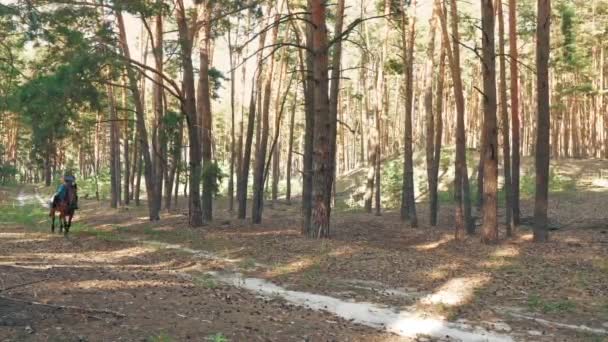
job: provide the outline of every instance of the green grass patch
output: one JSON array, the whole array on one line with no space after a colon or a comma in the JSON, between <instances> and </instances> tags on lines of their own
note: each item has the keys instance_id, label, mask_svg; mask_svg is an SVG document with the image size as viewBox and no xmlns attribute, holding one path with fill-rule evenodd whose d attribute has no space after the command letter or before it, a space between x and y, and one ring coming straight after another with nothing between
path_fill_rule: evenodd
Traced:
<instances>
[{"instance_id":1,"label":"green grass patch","mask_svg":"<svg viewBox=\"0 0 608 342\"><path fill-rule=\"evenodd\" d=\"M164 332L161 332L161 333L151 336L146 339L146 342L173 342L174 340L171 336Z\"/></svg>"},{"instance_id":2,"label":"green grass patch","mask_svg":"<svg viewBox=\"0 0 608 342\"><path fill-rule=\"evenodd\" d=\"M194 281L195 285L208 289L213 289L217 287L218 285L214 278L209 274L204 274L201 276L194 277Z\"/></svg>"},{"instance_id":3,"label":"green grass patch","mask_svg":"<svg viewBox=\"0 0 608 342\"><path fill-rule=\"evenodd\" d=\"M208 341L215 342L228 342L229 340L221 333L214 333L216 334L209 335L207 338Z\"/></svg>"},{"instance_id":4,"label":"green grass patch","mask_svg":"<svg viewBox=\"0 0 608 342\"><path fill-rule=\"evenodd\" d=\"M528 296L527 303L528 307L532 310L537 312L548 313L559 313L572 312L576 309L576 304L572 301L567 299L554 301L545 299L538 295L534 294Z\"/></svg>"},{"instance_id":5,"label":"green grass patch","mask_svg":"<svg viewBox=\"0 0 608 342\"><path fill-rule=\"evenodd\" d=\"M34 230L42 230L45 225L50 229L51 222L48 213L48 209L42 207L38 204L28 204L20 206L15 203L0 206L0 226L4 225L11 226L19 226Z\"/></svg>"},{"instance_id":6,"label":"green grass patch","mask_svg":"<svg viewBox=\"0 0 608 342\"><path fill-rule=\"evenodd\" d=\"M249 270L254 268L256 267L256 263L254 259L252 258L247 258L238 262L238 267L245 270Z\"/></svg>"}]
</instances>

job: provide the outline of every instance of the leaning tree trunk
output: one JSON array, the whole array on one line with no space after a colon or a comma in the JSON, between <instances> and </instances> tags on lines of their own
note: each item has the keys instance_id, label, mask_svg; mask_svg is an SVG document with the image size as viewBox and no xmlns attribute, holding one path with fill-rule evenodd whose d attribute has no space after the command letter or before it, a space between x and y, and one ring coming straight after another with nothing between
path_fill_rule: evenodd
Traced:
<instances>
[{"instance_id":1,"label":"leaning tree trunk","mask_svg":"<svg viewBox=\"0 0 608 342\"><path fill-rule=\"evenodd\" d=\"M252 81L252 89L249 107L247 130L245 140L243 158L241 164L241 174L237 186L238 214L238 218L242 219L246 219L247 194L247 190L251 160L251 154L254 130L255 129L256 113L257 104L256 100L258 96L259 89L255 87L259 85L263 68L262 50L260 49L257 56L257 69ZM265 31L260 34L259 45L261 47L265 46L265 40L266 34Z\"/></svg>"},{"instance_id":2,"label":"leaning tree trunk","mask_svg":"<svg viewBox=\"0 0 608 342\"><path fill-rule=\"evenodd\" d=\"M149 144L147 138L147 130L145 124L145 116L136 77L133 68L127 67L127 75L129 83L129 88L132 93L137 117L136 123L138 132L140 150L141 150L143 158L143 168L147 194L148 194L148 200L149 218L151 221L159 219L159 212L155 210L153 194L154 184L154 175L150 153ZM121 12L117 10L116 15L118 20L119 30L119 40L124 57L128 60L131 60L129 49L127 41L123 17Z\"/></svg>"},{"instance_id":3,"label":"leaning tree trunk","mask_svg":"<svg viewBox=\"0 0 608 342\"><path fill-rule=\"evenodd\" d=\"M495 28L495 21L493 0L482 0L481 4L482 18L482 56L484 100L484 118L485 146L482 146L483 152L484 174L483 199L483 214L482 241L486 243L496 243L498 239L497 205L498 161L497 134L497 122L496 111L497 107L496 90L495 36L494 32Z\"/></svg>"},{"instance_id":4,"label":"leaning tree trunk","mask_svg":"<svg viewBox=\"0 0 608 342\"><path fill-rule=\"evenodd\" d=\"M550 43L550 28L551 0L538 0L536 55L537 71L537 125L536 148L535 162L536 170L536 186L534 216L534 242L543 242L548 240L548 218L547 214L548 208L549 157L550 151L549 141L550 137L550 113L548 69L549 65Z\"/></svg>"},{"instance_id":5,"label":"leaning tree trunk","mask_svg":"<svg viewBox=\"0 0 608 342\"><path fill-rule=\"evenodd\" d=\"M177 4L176 8L179 40L181 51L183 97L182 110L185 114L188 128L189 148L189 163L190 167L189 184L189 225L193 227L201 226L203 222L200 193L200 184L202 172L201 164L202 160L199 123L196 107L196 103L194 77L194 71L192 59L192 53L193 39L194 35L188 25L186 10L182 0L177 0Z\"/></svg>"},{"instance_id":6,"label":"leaning tree trunk","mask_svg":"<svg viewBox=\"0 0 608 342\"><path fill-rule=\"evenodd\" d=\"M274 53L270 53L270 62L265 79L262 109L260 121L261 126L260 137L255 162L253 190L252 221L256 224L261 223L263 207L265 178L264 174L269 132L269 116L272 88L272 84L274 68ZM276 44L278 37L279 14L275 15L274 27L272 35L272 47Z\"/></svg>"}]
</instances>

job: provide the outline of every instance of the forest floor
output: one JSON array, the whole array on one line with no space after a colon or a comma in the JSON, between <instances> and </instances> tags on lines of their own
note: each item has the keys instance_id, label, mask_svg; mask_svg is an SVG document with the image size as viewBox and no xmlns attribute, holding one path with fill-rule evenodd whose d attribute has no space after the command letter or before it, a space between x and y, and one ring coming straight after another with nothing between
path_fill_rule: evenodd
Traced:
<instances>
[{"instance_id":1,"label":"forest floor","mask_svg":"<svg viewBox=\"0 0 608 342\"><path fill-rule=\"evenodd\" d=\"M147 341L363 341L458 340L461 332L473 334L459 339L534 341L608 341L608 176L608 161L574 161L560 164L559 173L571 181L570 185L551 194L550 211L552 227L550 243L532 244L530 226L521 225L513 238L506 238L501 226L501 242L493 247L480 244L478 235L461 242L453 241L452 206L442 202L438 227L429 227L426 203L418 205L420 228L412 229L403 224L396 212L388 211L379 216L356 211L333 211L331 240L313 241L300 237L299 205L280 202L265 207L263 224L257 225L232 217L219 201L214 222L199 229L188 228L183 208L164 214L160 222L148 222L145 207L108 208L107 203L84 200L68 238L50 234L45 211L32 196L34 188L0 188L0 337L0 341ZM522 199L523 217L531 216L532 200ZM361 310L371 311L366 314L347 312Z\"/></svg>"}]
</instances>

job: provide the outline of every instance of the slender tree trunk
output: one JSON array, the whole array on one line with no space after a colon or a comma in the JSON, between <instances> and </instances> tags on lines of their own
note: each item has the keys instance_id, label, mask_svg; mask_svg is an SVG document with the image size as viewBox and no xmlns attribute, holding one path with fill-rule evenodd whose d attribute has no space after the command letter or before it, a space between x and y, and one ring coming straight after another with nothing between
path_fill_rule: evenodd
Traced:
<instances>
[{"instance_id":1,"label":"slender tree trunk","mask_svg":"<svg viewBox=\"0 0 608 342\"><path fill-rule=\"evenodd\" d=\"M126 112L124 116L126 120L124 121L123 142L124 173L123 192L123 203L128 206L130 202L130 188L129 190L131 169L129 141L130 137L130 124L128 120L128 115ZM128 107L127 100L127 91L125 86L122 90L122 107L126 109ZM126 81L124 83L126 87Z\"/></svg>"},{"instance_id":2,"label":"slender tree trunk","mask_svg":"<svg viewBox=\"0 0 608 342\"><path fill-rule=\"evenodd\" d=\"M131 68L127 68L127 74L129 83L129 87L133 95L137 118L136 122L139 139L140 139L139 143L143 158L143 167L148 198L149 216L149 220L159 220L159 213L155 209L153 195L153 182L154 174L150 154L149 144L147 138L147 130L145 124L145 113L144 113L139 90L133 69ZM120 42L123 54L127 60L131 60L122 14L119 10L116 14L118 21Z\"/></svg>"},{"instance_id":3,"label":"slender tree trunk","mask_svg":"<svg viewBox=\"0 0 608 342\"><path fill-rule=\"evenodd\" d=\"M211 34L211 16L212 6L211 2L207 2L203 7L201 38L199 42L200 64L199 82L198 89L197 110L201 124L201 134L202 156L203 170L202 174L203 178L202 201L202 217L204 222L212 220L213 193L213 189L215 181L215 174L211 174L212 156L212 117L210 96L209 71L211 52L212 35Z\"/></svg>"},{"instance_id":4,"label":"slender tree trunk","mask_svg":"<svg viewBox=\"0 0 608 342\"><path fill-rule=\"evenodd\" d=\"M549 157L550 149L549 143L550 135L550 118L549 85L548 79L549 73L550 35L550 26L551 4L551 0L538 0L537 5L538 12L537 17L537 31L536 52L537 74L537 127L535 163L536 167L536 186L534 216L534 242L543 242L548 240L548 218L547 214L548 208Z\"/></svg>"},{"instance_id":5,"label":"slender tree trunk","mask_svg":"<svg viewBox=\"0 0 608 342\"><path fill-rule=\"evenodd\" d=\"M167 141L163 123L164 111L164 91L163 87L164 81L162 77L164 63L163 58L163 16L159 13L156 17L155 30L154 36L150 38L154 41L153 48L153 52L156 72L154 76L153 93L154 123L154 127L152 137L153 152L152 157L153 168L155 176L153 182L153 193L147 195L154 197L154 210L160 213L162 200L163 177L165 172L166 162L166 141Z\"/></svg>"},{"instance_id":6,"label":"slender tree trunk","mask_svg":"<svg viewBox=\"0 0 608 342\"><path fill-rule=\"evenodd\" d=\"M234 56L234 47L232 46L231 35L231 30L229 29L227 33L230 64L230 105L231 109L230 144L230 167L228 185L228 208L229 212L232 212L234 208L234 188L235 158L236 160L235 151L235 92L236 74L234 68L235 63Z\"/></svg>"},{"instance_id":7,"label":"slender tree trunk","mask_svg":"<svg viewBox=\"0 0 608 342\"><path fill-rule=\"evenodd\" d=\"M461 73L459 48L460 38L458 32L458 13L456 0L450 0L451 8L452 46L447 49L449 63L453 81L454 97L456 105L456 141L455 184L456 209L455 216L455 237L458 241L464 238L465 229L470 233L474 232L474 224L472 224L470 213L470 197L468 185L468 181L466 161L466 137L464 127L464 99ZM441 22L442 30L442 36L445 42L446 46L450 46L445 13L445 9L442 8Z\"/></svg>"},{"instance_id":8,"label":"slender tree trunk","mask_svg":"<svg viewBox=\"0 0 608 342\"><path fill-rule=\"evenodd\" d=\"M306 57L306 68L301 64L302 69L306 71L306 82L304 83L305 95L305 126L304 145L303 168L302 208L303 216L303 221L302 234L314 238L314 232L310 229L313 225L312 219L313 205L313 177L315 173L313 169L314 150L315 122L316 117L315 98L317 94L315 90L314 61L313 63L314 54L310 51L314 49L313 36L313 26L309 24L306 31L307 52ZM311 0L308 3L310 13L312 9ZM310 14L307 19L312 22Z\"/></svg>"},{"instance_id":9,"label":"slender tree trunk","mask_svg":"<svg viewBox=\"0 0 608 342\"><path fill-rule=\"evenodd\" d=\"M500 78L500 109L502 125L503 151L503 158L504 162L503 166L504 176L505 208L505 223L507 227L506 232L508 238L512 236L512 199L511 178L511 163L510 140L509 121L507 101L506 65L505 48L505 38L503 5L502 0L497 0L499 27L499 46Z\"/></svg>"},{"instance_id":10,"label":"slender tree trunk","mask_svg":"<svg viewBox=\"0 0 608 342\"><path fill-rule=\"evenodd\" d=\"M436 126L435 131L434 152L432 174L432 184L429 190L430 198L431 225L436 227L438 212L438 188L439 172L441 153L443 126L443 120L442 116L443 106L443 93L445 73L445 60L446 56L445 49L449 47L444 44L444 40L441 40L441 51L439 63L439 72L436 91L437 90L436 99L437 97L435 115L434 115Z\"/></svg>"},{"instance_id":11,"label":"slender tree trunk","mask_svg":"<svg viewBox=\"0 0 608 342\"><path fill-rule=\"evenodd\" d=\"M117 158L119 158L119 148L117 148L118 141L116 125L117 125L117 119L116 104L113 86L108 84L107 89L109 103L110 119L109 129L110 133L110 185L111 195L110 208L118 208L120 183L118 182L120 169L117 169Z\"/></svg>"},{"instance_id":12,"label":"slender tree trunk","mask_svg":"<svg viewBox=\"0 0 608 342\"><path fill-rule=\"evenodd\" d=\"M481 6L482 16L482 59L484 98L484 128L486 139L485 146L483 146L484 165L483 212L482 241L486 243L496 243L498 240L498 225L497 216L498 200L497 195L498 191L498 159L497 120L496 113L497 109L496 92L496 70L495 37L495 21L493 0L482 0Z\"/></svg>"},{"instance_id":13,"label":"slender tree trunk","mask_svg":"<svg viewBox=\"0 0 608 342\"><path fill-rule=\"evenodd\" d=\"M259 41L260 51L257 56L257 69L252 81L252 91L250 100L247 129L244 147L244 152L242 162L241 176L237 185L238 214L238 218L245 219L246 215L247 197L247 189L249 176L249 172L251 160L251 153L256 117L256 101L259 89L255 88L260 85L261 76L263 69L263 62L261 49L265 44L266 32L261 32Z\"/></svg>"},{"instance_id":14,"label":"slender tree trunk","mask_svg":"<svg viewBox=\"0 0 608 342\"><path fill-rule=\"evenodd\" d=\"M261 126L259 146L255 160L253 191L252 218L253 223L257 224L261 223L263 207L265 178L264 176L269 130L269 115L272 90L272 84L274 68L274 54L270 54L270 62L265 79L262 109L260 122ZM274 21L275 25L272 34L272 45L276 44L278 37L279 14L276 14Z\"/></svg>"},{"instance_id":15,"label":"slender tree trunk","mask_svg":"<svg viewBox=\"0 0 608 342\"><path fill-rule=\"evenodd\" d=\"M186 9L182 0L177 0L176 13L178 27L179 41L181 50L182 68L182 84L184 99L182 106L182 110L185 114L188 128L189 148L189 166L190 171L189 178L189 226L196 227L203 225L203 218L201 206L200 189L200 184L202 172L201 163L202 159L199 123L196 107L196 103L194 79L194 71L192 59L192 48L194 36L194 32L188 25Z\"/></svg>"},{"instance_id":16,"label":"slender tree trunk","mask_svg":"<svg viewBox=\"0 0 608 342\"><path fill-rule=\"evenodd\" d=\"M330 230L330 209L327 205L331 199L331 185L332 173L330 156L332 137L328 90L329 86L328 73L328 41L326 23L326 9L324 0L310 0L312 26L308 26L312 33L312 54L314 85L314 140L312 201L312 219L307 235L312 238L328 238Z\"/></svg>"},{"instance_id":17,"label":"slender tree trunk","mask_svg":"<svg viewBox=\"0 0 608 342\"><path fill-rule=\"evenodd\" d=\"M435 137L435 116L440 114L434 113L433 104L433 88L434 82L433 77L433 73L436 67L434 58L435 50L435 45L436 11L435 9L429 22L430 32L428 49L427 50L427 59L425 67L425 84L424 103L426 115L425 126L426 124L426 162L430 204L430 208L429 212L431 225L436 226L436 208L433 208L433 204L436 199L437 180L434 172L435 163L434 159L435 155L435 149L434 145Z\"/></svg>"},{"instance_id":18,"label":"slender tree trunk","mask_svg":"<svg viewBox=\"0 0 608 342\"><path fill-rule=\"evenodd\" d=\"M512 150L512 161L511 165L512 169L512 221L511 226L513 231L520 221L519 197L520 188L520 135L519 112L519 87L518 64L517 33L517 18L516 14L517 0L509 0L509 45L510 67L510 86L511 108L511 120L512 124L511 128Z\"/></svg>"},{"instance_id":19,"label":"slender tree trunk","mask_svg":"<svg viewBox=\"0 0 608 342\"><path fill-rule=\"evenodd\" d=\"M408 17L402 17L403 51L406 83L405 85L406 93L405 100L406 106L405 111L404 134L404 164L401 211L401 220L409 220L410 227L417 227L417 218L415 204L413 173L413 137L412 116L414 89L413 74L415 39L415 14ZM410 21L409 34L409 38L406 38L406 28L405 23L408 19ZM410 6L415 9L416 1L414 0Z\"/></svg>"},{"instance_id":20,"label":"slender tree trunk","mask_svg":"<svg viewBox=\"0 0 608 342\"><path fill-rule=\"evenodd\" d=\"M286 200L287 204L291 205L291 179L293 159L294 130L295 124L295 116L297 105L297 91L294 97L291 112L289 131L289 141L287 158L286 173Z\"/></svg>"},{"instance_id":21,"label":"slender tree trunk","mask_svg":"<svg viewBox=\"0 0 608 342\"><path fill-rule=\"evenodd\" d=\"M328 173L330 177L327 184L327 193L333 193L335 186L337 145L336 147L337 131L337 125L339 106L339 100L341 72L342 46L342 39L338 39L333 45L329 95L329 123L330 127L329 138L329 160L330 164ZM341 35L343 30L343 22L345 6L345 0L338 0L335 16L334 37ZM325 206L330 213L332 205L331 200L332 196L326 198Z\"/></svg>"}]
</instances>

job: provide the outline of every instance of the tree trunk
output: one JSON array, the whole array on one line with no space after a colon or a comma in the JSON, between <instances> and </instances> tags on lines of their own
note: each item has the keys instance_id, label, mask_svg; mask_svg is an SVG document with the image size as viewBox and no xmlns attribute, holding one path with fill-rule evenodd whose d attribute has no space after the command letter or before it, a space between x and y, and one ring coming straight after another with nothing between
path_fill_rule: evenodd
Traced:
<instances>
[{"instance_id":1,"label":"tree trunk","mask_svg":"<svg viewBox=\"0 0 608 342\"><path fill-rule=\"evenodd\" d=\"M286 173L286 200L287 204L291 204L291 182L292 164L293 152L295 117L296 110L297 104L297 91L294 97L292 106L291 111L289 134L289 141L287 158Z\"/></svg>"},{"instance_id":2,"label":"tree trunk","mask_svg":"<svg viewBox=\"0 0 608 342\"><path fill-rule=\"evenodd\" d=\"M430 197L431 226L437 226L438 206L438 188L439 172L441 153L443 126L443 120L442 116L443 106L443 102L445 70L445 60L446 56L445 49L449 47L444 44L444 40L441 40L441 50L439 63L439 72L437 84L436 105L435 115L434 115L436 126L435 131L434 152L432 174L432 180L429 191Z\"/></svg>"},{"instance_id":3,"label":"tree trunk","mask_svg":"<svg viewBox=\"0 0 608 342\"><path fill-rule=\"evenodd\" d=\"M209 76L210 56L212 39L211 30L211 16L212 6L211 2L207 2L203 8L201 36L199 43L200 63L200 67L197 104L197 110L201 124L201 134L202 156L203 170L202 175L203 179L202 200L202 218L204 222L212 221L213 191L214 184L216 181L216 176L212 171L212 114L211 109Z\"/></svg>"},{"instance_id":4,"label":"tree trunk","mask_svg":"<svg viewBox=\"0 0 608 342\"><path fill-rule=\"evenodd\" d=\"M434 144L435 136L435 116L441 114L435 114L433 108L433 88L434 82L433 77L433 73L436 67L434 57L435 47L436 11L435 9L429 23L429 43L427 51L427 60L425 66L425 74L424 78L425 84L424 102L426 117L425 123L426 127L425 147L427 175L430 203L429 218L432 226L436 226L436 210L433 209L433 202L437 196L436 191L437 187L436 184L437 180L434 173L435 161L434 162L435 150Z\"/></svg>"},{"instance_id":5,"label":"tree trunk","mask_svg":"<svg viewBox=\"0 0 608 342\"><path fill-rule=\"evenodd\" d=\"M198 119L196 108L195 88L194 81L194 70L192 60L192 48L194 36L194 32L188 25L186 9L182 0L177 0L176 13L178 28L179 42L181 50L182 68L182 84L184 99L182 106L182 110L186 117L189 141L189 166L190 171L189 180L189 225L193 227L201 226L203 222L200 193L200 184L202 172L201 162L202 156L200 143Z\"/></svg>"},{"instance_id":6,"label":"tree trunk","mask_svg":"<svg viewBox=\"0 0 608 342\"><path fill-rule=\"evenodd\" d=\"M155 32L153 37L149 37L154 41L153 48L153 52L156 72L154 76L153 93L154 127L152 137L153 152L152 159L155 179L154 180L153 193L147 195L154 197L154 210L160 213L162 200L163 177L165 172L167 151L166 144L167 140L163 123L164 111L164 97L163 80L162 76L164 63L163 58L163 18L161 14L157 14L156 19Z\"/></svg>"},{"instance_id":7,"label":"tree trunk","mask_svg":"<svg viewBox=\"0 0 608 342\"><path fill-rule=\"evenodd\" d=\"M406 82L405 87L405 103L404 140L404 162L401 213L401 220L409 220L410 227L417 227L417 217L416 213L413 174L413 136L412 117L414 90L413 77L415 38L415 15L410 15L408 19L404 11L402 22L403 55L405 68L405 78ZM405 22L410 19L409 38L406 38L406 27ZM417 2L414 0L410 6L415 8Z\"/></svg>"},{"instance_id":8,"label":"tree trunk","mask_svg":"<svg viewBox=\"0 0 608 342\"><path fill-rule=\"evenodd\" d=\"M497 121L496 112L497 108L496 91L496 60L495 47L495 21L493 0L482 0L481 4L482 18L482 52L483 76L484 102L484 130L486 139L485 146L483 146L484 166L483 209L482 241L486 243L496 243L498 240L498 232L497 209L498 200L497 196L498 174L498 158Z\"/></svg>"},{"instance_id":9,"label":"tree trunk","mask_svg":"<svg viewBox=\"0 0 608 342\"><path fill-rule=\"evenodd\" d=\"M550 135L550 112L548 75L550 47L550 26L551 4L551 0L538 0L537 5L538 12L537 19L536 57L537 69L537 125L536 148L535 162L536 170L536 186L534 216L534 242L543 242L548 240L548 218L547 214L548 208L549 157L550 149L549 143Z\"/></svg>"},{"instance_id":10,"label":"tree trunk","mask_svg":"<svg viewBox=\"0 0 608 342\"><path fill-rule=\"evenodd\" d=\"M159 213L155 209L153 196L150 195L153 193L153 182L154 176L150 154L149 144L147 138L147 130L145 124L145 113L144 113L139 90L134 72L132 68L127 68L127 74L129 83L129 87L133 95L133 99L135 106L137 118L136 123L138 132L140 149L141 149L143 157L143 167L148 198L149 218L151 221L159 219ZM119 10L116 14L118 20L119 30L119 35L121 47L124 56L127 60L131 60L122 14Z\"/></svg>"},{"instance_id":11,"label":"tree trunk","mask_svg":"<svg viewBox=\"0 0 608 342\"><path fill-rule=\"evenodd\" d=\"M509 45L510 67L510 86L511 108L511 120L512 124L511 128L512 150L512 161L511 165L512 169L512 217L511 230L520 223L520 209L519 205L520 191L520 144L519 102L518 64L517 33L517 19L516 14L517 0L509 0Z\"/></svg>"},{"instance_id":12,"label":"tree trunk","mask_svg":"<svg viewBox=\"0 0 608 342\"><path fill-rule=\"evenodd\" d=\"M304 236L314 237L314 232L310 231L312 226L313 177L314 173L313 166L314 142L315 130L315 95L316 97L315 87L314 64L313 59L314 55L311 50L314 48L313 39L313 26L308 24L306 32L307 53L306 54L306 68L304 68L303 61L301 61L301 69L306 71L306 81L304 82L305 106L305 127L304 144L303 167L302 202L303 223L302 232ZM308 3L309 11L313 8L310 0ZM308 15L308 20L312 23L311 15Z\"/></svg>"},{"instance_id":13,"label":"tree trunk","mask_svg":"<svg viewBox=\"0 0 608 342\"><path fill-rule=\"evenodd\" d=\"M245 219L246 215L247 197L247 190L251 157L251 153L256 117L256 104L257 94L259 90L255 87L260 84L261 75L263 67L263 62L261 48L265 46L266 34L264 30L260 35L259 43L260 51L257 56L257 70L252 81L252 91L250 100L247 129L244 147L244 151L241 166L241 174L237 186L238 214L238 218Z\"/></svg>"},{"instance_id":14,"label":"tree trunk","mask_svg":"<svg viewBox=\"0 0 608 342\"><path fill-rule=\"evenodd\" d=\"M269 130L269 115L272 90L272 84L274 69L274 53L270 54L270 64L267 70L264 87L264 93L261 116L261 126L259 146L255 160L253 191L252 217L252 221L255 225L261 223L263 207L265 178L264 176ZM278 38L279 14L275 14L274 25L272 36L272 47L276 44Z\"/></svg>"},{"instance_id":15,"label":"tree trunk","mask_svg":"<svg viewBox=\"0 0 608 342\"><path fill-rule=\"evenodd\" d=\"M459 47L460 39L458 31L458 13L456 0L451 0L451 16L452 38L452 46L450 47L445 13L445 9L442 8L441 22L442 30L442 36L445 42L447 48L448 56L453 82L454 95L456 106L456 152L454 188L456 201L455 224L455 238L461 241L464 237L465 230L471 234L474 230L474 225L471 221L470 210L470 196L468 186L468 182L466 160L466 140L464 124L464 99L461 72Z\"/></svg>"},{"instance_id":16,"label":"tree trunk","mask_svg":"<svg viewBox=\"0 0 608 342\"><path fill-rule=\"evenodd\" d=\"M329 85L328 74L328 41L326 23L326 9L324 0L310 0L312 26L308 26L312 33L312 54L314 85L314 152L313 156L312 219L307 235L312 238L328 238L330 230L330 209L327 205L331 199L331 185L332 173L330 156L332 137L328 90Z\"/></svg>"},{"instance_id":17,"label":"tree trunk","mask_svg":"<svg viewBox=\"0 0 608 342\"><path fill-rule=\"evenodd\" d=\"M508 237L512 236L512 209L511 168L510 136L507 100L507 91L506 74L505 39L503 5L502 0L497 0L498 9L499 31L499 47L500 79L500 109L502 125L503 151L503 157L505 204L505 215L506 233Z\"/></svg>"},{"instance_id":18,"label":"tree trunk","mask_svg":"<svg viewBox=\"0 0 608 342\"><path fill-rule=\"evenodd\" d=\"M228 208L229 212L232 212L234 208L234 184L235 162L236 157L235 152L235 102L235 92L236 74L234 68L235 63L234 56L234 48L231 39L231 30L229 28L227 33L230 65L230 100L231 120L230 133L230 165L228 185Z\"/></svg>"},{"instance_id":19,"label":"tree trunk","mask_svg":"<svg viewBox=\"0 0 608 342\"><path fill-rule=\"evenodd\" d=\"M116 104L114 92L112 84L107 86L107 91L109 103L110 119L109 125L110 137L110 185L111 195L110 208L117 208L119 201L119 194L120 184L118 180L119 179L120 169L117 169L117 160L119 157L118 139L117 135L118 131L116 126L117 122Z\"/></svg>"}]
</instances>

